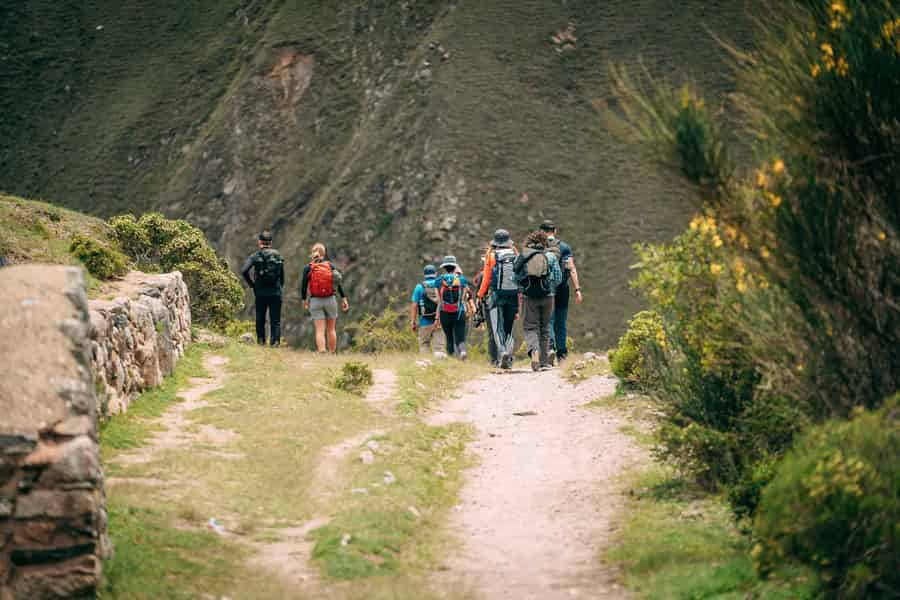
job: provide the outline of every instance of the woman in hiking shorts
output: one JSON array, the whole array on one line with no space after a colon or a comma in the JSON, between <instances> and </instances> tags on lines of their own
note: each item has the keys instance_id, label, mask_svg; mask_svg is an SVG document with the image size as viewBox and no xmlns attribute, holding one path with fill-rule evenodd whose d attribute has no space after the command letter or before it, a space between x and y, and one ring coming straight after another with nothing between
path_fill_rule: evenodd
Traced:
<instances>
[{"instance_id":1,"label":"woman in hiking shorts","mask_svg":"<svg viewBox=\"0 0 900 600\"><path fill-rule=\"evenodd\" d=\"M341 274L328 259L325 244L317 243L311 249L311 262L304 268L300 290L305 309L309 311L314 324L317 352L322 353L328 351L335 354L337 347L336 324L338 313L337 293L341 296L341 309L346 313L349 309L349 302L343 289Z\"/></svg>"}]
</instances>

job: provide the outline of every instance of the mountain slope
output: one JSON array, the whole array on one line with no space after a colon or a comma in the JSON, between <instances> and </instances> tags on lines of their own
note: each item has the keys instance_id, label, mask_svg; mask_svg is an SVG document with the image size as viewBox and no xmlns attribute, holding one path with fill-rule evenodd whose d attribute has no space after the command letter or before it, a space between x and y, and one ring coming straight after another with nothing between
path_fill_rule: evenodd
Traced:
<instances>
[{"instance_id":1,"label":"mountain slope","mask_svg":"<svg viewBox=\"0 0 900 600\"><path fill-rule=\"evenodd\" d=\"M690 0L675 7L666 0L411 0L397 1L221 0L190 3L93 0L74 2L37 0L0 6L0 154L0 189L100 214L154 209L198 223L235 266L252 248L256 230L273 226L295 282L310 243L323 239L344 268L356 304L375 309L416 282L423 262L451 252L459 256L468 272L478 267L477 256L496 226L508 227L518 239L544 217L553 217L575 249L589 303L573 317L573 332L609 345L640 302L626 289L633 240L670 237L690 214L675 184L648 167L648 160L610 135L591 103L609 101L608 61L643 62L654 76L693 80L714 95L729 91L730 79L709 29L741 44L749 43L749 22L742 3ZM295 299L288 304L287 321L297 330L300 308Z\"/></svg>"}]
</instances>

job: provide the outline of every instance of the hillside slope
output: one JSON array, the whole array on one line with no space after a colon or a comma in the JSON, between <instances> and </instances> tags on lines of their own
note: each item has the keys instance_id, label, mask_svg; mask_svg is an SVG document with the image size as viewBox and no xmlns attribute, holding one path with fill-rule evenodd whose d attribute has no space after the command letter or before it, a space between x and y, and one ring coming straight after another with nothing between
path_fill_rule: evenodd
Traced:
<instances>
[{"instance_id":1,"label":"hillside slope","mask_svg":"<svg viewBox=\"0 0 900 600\"><path fill-rule=\"evenodd\" d=\"M709 29L741 44L749 43L749 22L742 2L691 0L674 5L668 0L414 0L395 1L221 0L199 2L116 0L69 2L34 0L0 5L0 189L102 215L152 209L199 224L234 266L252 249L256 230L273 226L295 282L310 243L324 239L346 271L348 286L358 306L375 309L416 283L423 261L454 252L468 272L477 268L477 255L495 227L506 226L518 239L545 216L554 218L576 250L589 304L573 316L575 336L591 332L598 343L610 344L640 302L626 289L633 241L670 237L690 213L674 183L647 166L648 160L609 135L591 102L610 100L608 61L643 62L654 76L691 79L714 95L731 89L728 74ZM287 312L288 328L299 326L299 303L292 299Z\"/></svg>"}]
</instances>

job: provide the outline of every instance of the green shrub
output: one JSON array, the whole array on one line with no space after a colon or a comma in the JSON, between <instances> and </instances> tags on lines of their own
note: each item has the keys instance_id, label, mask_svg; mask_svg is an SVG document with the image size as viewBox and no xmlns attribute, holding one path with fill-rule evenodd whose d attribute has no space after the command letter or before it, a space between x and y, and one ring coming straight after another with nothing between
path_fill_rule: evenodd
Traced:
<instances>
[{"instance_id":1,"label":"green shrub","mask_svg":"<svg viewBox=\"0 0 900 600\"><path fill-rule=\"evenodd\" d=\"M334 385L337 389L360 395L364 394L368 387L372 385L373 381L373 374L371 369L368 364L362 362L350 361L343 365L341 373L335 378Z\"/></svg>"},{"instance_id":2,"label":"green shrub","mask_svg":"<svg viewBox=\"0 0 900 600\"><path fill-rule=\"evenodd\" d=\"M201 231L185 221L167 219L158 213L148 213L138 219L131 215L114 216L109 222L116 239L123 249L141 268L148 270L181 271L190 292L192 314L195 319L221 329L243 308L243 291L236 275L231 272L226 262L218 257Z\"/></svg>"},{"instance_id":3,"label":"green shrub","mask_svg":"<svg viewBox=\"0 0 900 600\"><path fill-rule=\"evenodd\" d=\"M248 333L255 335L255 325L254 321L233 319L227 322L221 329L222 333L226 336L232 338L238 338L242 335Z\"/></svg>"},{"instance_id":4,"label":"green shrub","mask_svg":"<svg viewBox=\"0 0 900 600\"><path fill-rule=\"evenodd\" d=\"M69 251L83 264L90 274L99 279L106 280L123 276L128 272L128 263L124 255L99 240L77 233L71 240Z\"/></svg>"},{"instance_id":5,"label":"green shrub","mask_svg":"<svg viewBox=\"0 0 900 600\"><path fill-rule=\"evenodd\" d=\"M658 314L652 311L640 311L628 323L628 330L619 340L617 347L609 355L611 369L617 377L628 384L634 385L645 388L653 387L656 378L649 362L649 356L653 346L665 347L666 343L662 320Z\"/></svg>"},{"instance_id":6,"label":"green shrub","mask_svg":"<svg viewBox=\"0 0 900 600\"><path fill-rule=\"evenodd\" d=\"M395 352L409 352L418 350L416 334L407 326L408 317L402 295L390 299L388 305L380 315L368 313L355 323L348 325L345 329L351 336L354 350L366 353Z\"/></svg>"},{"instance_id":7,"label":"green shrub","mask_svg":"<svg viewBox=\"0 0 900 600\"><path fill-rule=\"evenodd\" d=\"M805 564L820 572L832 598L895 598L900 591L900 440L900 394L879 410L872 412L861 409L851 421L836 420L808 431L780 464L773 480L763 493L760 508L756 516L754 531L758 541L753 554L763 574L786 560Z\"/></svg>"},{"instance_id":8,"label":"green shrub","mask_svg":"<svg viewBox=\"0 0 900 600\"><path fill-rule=\"evenodd\" d=\"M780 19L759 19L759 39L751 54L736 59L739 89L733 108L743 126L727 139L743 138L758 168L737 171L723 145L717 117L691 89L656 84L637 85L621 69L614 72L619 97L633 132L695 187L703 211L672 244L639 247L640 272L635 283L663 320L668 348L658 353L661 418L659 453L713 487L725 488L739 516L753 513L777 463L804 429L833 418L847 418L858 405L874 410L900 386L900 286L900 213L895 202L900 193L900 80L883 75L900 71L900 20L891 2L807 0L782 7Z\"/></svg>"}]
</instances>

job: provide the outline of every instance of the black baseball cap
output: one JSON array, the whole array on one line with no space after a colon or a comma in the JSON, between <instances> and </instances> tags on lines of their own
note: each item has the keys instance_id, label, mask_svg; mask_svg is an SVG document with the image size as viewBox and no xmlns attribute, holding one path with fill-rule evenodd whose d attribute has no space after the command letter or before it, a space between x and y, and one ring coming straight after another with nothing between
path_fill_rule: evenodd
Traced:
<instances>
[{"instance_id":1,"label":"black baseball cap","mask_svg":"<svg viewBox=\"0 0 900 600\"><path fill-rule=\"evenodd\" d=\"M540 224L540 229L544 231L553 231L557 228L555 224L551 219L546 219Z\"/></svg>"},{"instance_id":2,"label":"black baseball cap","mask_svg":"<svg viewBox=\"0 0 900 600\"><path fill-rule=\"evenodd\" d=\"M264 242L272 242L273 238L272 233L268 230L263 230L259 235L258 240Z\"/></svg>"}]
</instances>

